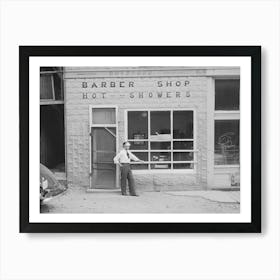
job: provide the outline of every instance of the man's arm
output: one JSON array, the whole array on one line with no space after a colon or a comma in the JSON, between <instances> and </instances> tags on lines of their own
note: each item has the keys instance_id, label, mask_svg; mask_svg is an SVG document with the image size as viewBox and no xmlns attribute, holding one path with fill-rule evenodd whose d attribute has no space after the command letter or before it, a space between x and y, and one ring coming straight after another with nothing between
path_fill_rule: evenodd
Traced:
<instances>
[{"instance_id":1,"label":"man's arm","mask_svg":"<svg viewBox=\"0 0 280 280\"><path fill-rule=\"evenodd\" d=\"M119 160L120 158L120 153L118 153L113 159L114 163L116 164L120 164Z\"/></svg>"},{"instance_id":2,"label":"man's arm","mask_svg":"<svg viewBox=\"0 0 280 280\"><path fill-rule=\"evenodd\" d=\"M144 162L144 161L135 156L132 152L129 152L130 156L130 158L134 161L140 162Z\"/></svg>"}]
</instances>

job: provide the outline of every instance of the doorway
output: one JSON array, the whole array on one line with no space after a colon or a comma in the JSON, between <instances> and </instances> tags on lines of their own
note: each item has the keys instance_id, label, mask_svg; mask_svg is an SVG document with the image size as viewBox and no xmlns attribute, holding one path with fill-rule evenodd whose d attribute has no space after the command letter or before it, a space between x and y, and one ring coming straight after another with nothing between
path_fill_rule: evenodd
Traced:
<instances>
[{"instance_id":1,"label":"doorway","mask_svg":"<svg viewBox=\"0 0 280 280\"><path fill-rule=\"evenodd\" d=\"M53 171L65 173L65 153L64 130L64 104L51 104L49 105L41 105L40 108L40 162Z\"/></svg>"},{"instance_id":2,"label":"doorway","mask_svg":"<svg viewBox=\"0 0 280 280\"><path fill-rule=\"evenodd\" d=\"M90 134L91 142L90 140L91 154L91 189L115 189L117 185L117 174L116 166L113 161L113 159L116 154L117 140L116 108L110 108L90 107L90 119L91 125L90 130Z\"/></svg>"}]
</instances>

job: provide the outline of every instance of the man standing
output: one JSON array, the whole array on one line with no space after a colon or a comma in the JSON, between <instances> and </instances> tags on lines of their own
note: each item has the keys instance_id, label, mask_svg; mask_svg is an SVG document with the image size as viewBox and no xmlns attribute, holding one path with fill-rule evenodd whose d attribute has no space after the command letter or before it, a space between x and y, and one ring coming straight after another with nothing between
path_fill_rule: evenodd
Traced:
<instances>
[{"instance_id":1,"label":"man standing","mask_svg":"<svg viewBox=\"0 0 280 280\"><path fill-rule=\"evenodd\" d=\"M123 143L123 148L114 158L114 163L119 165L121 169L121 189L122 195L127 195L127 181L128 179L129 191L130 195L134 196L138 196L138 195L135 188L135 184L133 176L130 165L131 160L139 162L144 162L136 157L133 153L129 151L130 145L131 144L127 141Z\"/></svg>"}]
</instances>

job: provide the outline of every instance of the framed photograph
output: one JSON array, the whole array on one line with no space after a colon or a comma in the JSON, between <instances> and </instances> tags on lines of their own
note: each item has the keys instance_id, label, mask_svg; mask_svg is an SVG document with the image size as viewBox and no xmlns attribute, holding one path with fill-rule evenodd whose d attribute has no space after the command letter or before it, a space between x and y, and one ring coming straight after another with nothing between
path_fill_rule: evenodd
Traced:
<instances>
[{"instance_id":1,"label":"framed photograph","mask_svg":"<svg viewBox=\"0 0 280 280\"><path fill-rule=\"evenodd\" d=\"M20 104L20 232L127 232L131 233L212 232L261 232L261 46L19 46L20 86L19 92Z\"/></svg>"}]
</instances>

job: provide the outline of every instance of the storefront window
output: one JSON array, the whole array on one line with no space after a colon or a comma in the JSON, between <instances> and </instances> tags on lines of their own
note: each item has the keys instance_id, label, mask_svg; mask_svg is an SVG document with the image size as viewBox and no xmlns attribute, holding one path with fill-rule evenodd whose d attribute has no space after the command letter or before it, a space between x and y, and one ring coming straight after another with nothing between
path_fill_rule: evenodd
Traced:
<instances>
[{"instance_id":1,"label":"storefront window","mask_svg":"<svg viewBox=\"0 0 280 280\"><path fill-rule=\"evenodd\" d=\"M239 165L239 122L240 116L239 111L239 107L240 99L239 101L240 91L240 79L216 79L215 82L215 154L214 158L215 162L215 165Z\"/></svg>"},{"instance_id":2,"label":"storefront window","mask_svg":"<svg viewBox=\"0 0 280 280\"><path fill-rule=\"evenodd\" d=\"M132 169L193 169L195 161L194 141L193 136L193 111L187 110L148 110L146 111L129 111L127 115L128 119L128 139L131 144L131 150L136 156L145 161L143 164L136 163L132 165Z\"/></svg>"},{"instance_id":3,"label":"storefront window","mask_svg":"<svg viewBox=\"0 0 280 280\"><path fill-rule=\"evenodd\" d=\"M239 164L239 120L216 120L215 123L215 165L235 165Z\"/></svg>"},{"instance_id":4,"label":"storefront window","mask_svg":"<svg viewBox=\"0 0 280 280\"><path fill-rule=\"evenodd\" d=\"M239 98L240 84L240 80L234 79L219 79L215 80L215 110L239 110Z\"/></svg>"}]
</instances>

